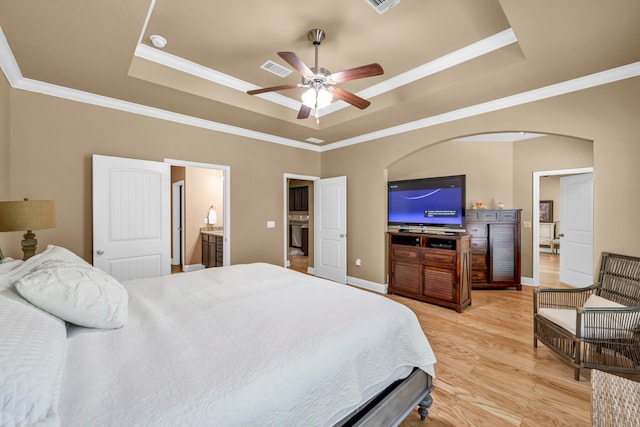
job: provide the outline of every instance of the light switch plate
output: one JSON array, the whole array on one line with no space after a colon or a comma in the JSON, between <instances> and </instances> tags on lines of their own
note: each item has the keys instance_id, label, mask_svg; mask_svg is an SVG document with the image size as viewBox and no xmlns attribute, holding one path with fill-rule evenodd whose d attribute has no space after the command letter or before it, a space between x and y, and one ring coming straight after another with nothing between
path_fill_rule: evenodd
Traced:
<instances>
[{"instance_id":1,"label":"light switch plate","mask_svg":"<svg viewBox=\"0 0 640 427\"><path fill-rule=\"evenodd\" d=\"M275 225L276 227L275 221L267 221L267 228L275 228Z\"/></svg>"}]
</instances>

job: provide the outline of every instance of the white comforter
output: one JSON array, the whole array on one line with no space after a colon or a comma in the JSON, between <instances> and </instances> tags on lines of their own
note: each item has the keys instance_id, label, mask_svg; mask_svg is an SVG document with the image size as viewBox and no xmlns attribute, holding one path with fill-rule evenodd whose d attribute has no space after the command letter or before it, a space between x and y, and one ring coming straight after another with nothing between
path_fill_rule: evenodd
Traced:
<instances>
[{"instance_id":1,"label":"white comforter","mask_svg":"<svg viewBox=\"0 0 640 427\"><path fill-rule=\"evenodd\" d=\"M414 315L409 309L382 296L263 263L204 270L152 279L133 280L125 283L129 296L129 322L124 328L114 330L70 329L60 408L62 426L248 426L331 425L393 380L407 375L414 365L433 375L434 354Z\"/></svg>"}]
</instances>

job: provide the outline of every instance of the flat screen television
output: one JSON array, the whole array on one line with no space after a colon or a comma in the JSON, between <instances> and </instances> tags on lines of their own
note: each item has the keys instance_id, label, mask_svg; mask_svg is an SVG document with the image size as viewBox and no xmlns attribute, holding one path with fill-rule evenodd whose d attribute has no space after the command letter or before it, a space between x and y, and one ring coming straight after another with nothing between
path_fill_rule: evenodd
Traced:
<instances>
[{"instance_id":1,"label":"flat screen television","mask_svg":"<svg viewBox=\"0 0 640 427\"><path fill-rule=\"evenodd\" d=\"M412 231L439 232L464 232L466 227L465 218L466 190L466 175L455 175L457 176L436 177L388 182L388 228L393 229L406 229Z\"/></svg>"}]
</instances>

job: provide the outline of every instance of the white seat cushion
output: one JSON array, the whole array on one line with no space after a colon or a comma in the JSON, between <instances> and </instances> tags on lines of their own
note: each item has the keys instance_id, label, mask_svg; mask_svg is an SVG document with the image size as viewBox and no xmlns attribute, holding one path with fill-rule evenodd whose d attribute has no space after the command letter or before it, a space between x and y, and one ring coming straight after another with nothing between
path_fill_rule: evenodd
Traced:
<instances>
[{"instance_id":1,"label":"white seat cushion","mask_svg":"<svg viewBox=\"0 0 640 427\"><path fill-rule=\"evenodd\" d=\"M615 302L599 296L595 294L591 294L587 300L584 304L584 307L624 307L624 305Z\"/></svg>"},{"instance_id":2,"label":"white seat cushion","mask_svg":"<svg viewBox=\"0 0 640 427\"><path fill-rule=\"evenodd\" d=\"M624 328L616 321L615 314L611 315L603 312L602 316L611 316L608 324L609 328L597 327L599 328L588 328L585 331L585 325L582 323L581 332L581 337L589 339L619 339L628 338L633 335L633 331ZM577 310L573 309L540 308L537 313L546 319L570 332L572 334L576 336ZM592 295L585 304L584 307L598 308L613 307L625 307L624 305L613 302L603 298Z\"/></svg>"},{"instance_id":3,"label":"white seat cushion","mask_svg":"<svg viewBox=\"0 0 640 427\"><path fill-rule=\"evenodd\" d=\"M538 309L538 314L542 317L547 319L553 323L565 329L575 335L576 331L576 309L565 309L543 308Z\"/></svg>"}]
</instances>

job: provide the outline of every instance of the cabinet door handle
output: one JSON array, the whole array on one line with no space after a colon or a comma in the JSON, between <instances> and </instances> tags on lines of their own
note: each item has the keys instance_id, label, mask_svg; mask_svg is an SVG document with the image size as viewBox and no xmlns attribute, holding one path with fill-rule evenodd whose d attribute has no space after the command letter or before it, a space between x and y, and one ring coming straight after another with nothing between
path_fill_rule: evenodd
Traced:
<instances>
[{"instance_id":1,"label":"cabinet door handle","mask_svg":"<svg viewBox=\"0 0 640 427\"><path fill-rule=\"evenodd\" d=\"M564 234L564 233L561 233L557 236L561 238L566 236Z\"/></svg>"}]
</instances>

